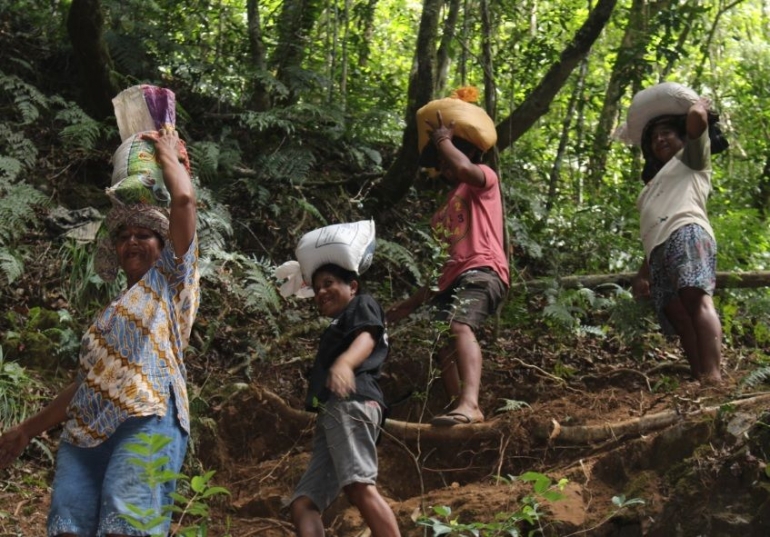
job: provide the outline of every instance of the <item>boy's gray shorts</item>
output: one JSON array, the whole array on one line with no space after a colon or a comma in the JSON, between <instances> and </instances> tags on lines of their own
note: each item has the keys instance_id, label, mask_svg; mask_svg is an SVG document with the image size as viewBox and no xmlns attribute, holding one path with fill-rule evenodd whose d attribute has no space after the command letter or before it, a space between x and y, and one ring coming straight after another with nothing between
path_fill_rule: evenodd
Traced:
<instances>
[{"instance_id":1,"label":"boy's gray shorts","mask_svg":"<svg viewBox=\"0 0 770 537\"><path fill-rule=\"evenodd\" d=\"M301 478L290 501L302 496L307 496L322 513L336 498L343 487L353 483L375 484L378 468L376 441L380 431L382 412L380 405L375 401L340 400L333 396L323 407L318 416L315 430L311 460L307 469Z\"/></svg>"}]
</instances>

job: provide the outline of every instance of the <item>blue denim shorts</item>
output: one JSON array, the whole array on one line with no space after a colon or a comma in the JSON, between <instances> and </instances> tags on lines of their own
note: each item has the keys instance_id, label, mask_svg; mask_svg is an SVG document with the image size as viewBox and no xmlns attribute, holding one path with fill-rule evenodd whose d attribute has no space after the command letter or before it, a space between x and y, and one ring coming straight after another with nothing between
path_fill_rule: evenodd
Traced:
<instances>
[{"instance_id":1,"label":"blue denim shorts","mask_svg":"<svg viewBox=\"0 0 770 537\"><path fill-rule=\"evenodd\" d=\"M140 536L149 533L134 528L120 515L132 515L129 505L145 510L151 510L156 517L163 512L163 506L171 504L170 493L175 490L176 481L170 481L151 488L143 474L143 470L130 459L143 458L127 449L128 444L138 443L140 434L164 436L172 440L151 458L156 461L163 457L169 459L159 470L178 473L184 461L188 437L176 418L176 408L172 395L165 417L151 416L129 418L104 442L95 447L85 448L62 442L58 448L50 511L47 526L49 537L69 533L84 537L100 537L110 534L133 535ZM152 529L152 534L167 535L171 522L170 513L164 523Z\"/></svg>"},{"instance_id":2,"label":"blue denim shorts","mask_svg":"<svg viewBox=\"0 0 770 537\"><path fill-rule=\"evenodd\" d=\"M297 486L291 501L302 496L308 497L320 511L324 511L338 496L343 487L355 483L375 484L378 471L376 441L380 431L382 412L380 405L375 401L342 400L332 397L324 406L318 416L313 443L313 450L310 463Z\"/></svg>"}]
</instances>

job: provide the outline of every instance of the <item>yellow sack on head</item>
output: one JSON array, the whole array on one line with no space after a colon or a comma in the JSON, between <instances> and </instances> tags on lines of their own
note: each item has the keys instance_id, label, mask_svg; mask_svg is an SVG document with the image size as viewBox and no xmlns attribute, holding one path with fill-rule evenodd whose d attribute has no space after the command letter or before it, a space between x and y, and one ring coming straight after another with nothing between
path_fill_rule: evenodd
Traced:
<instances>
[{"instance_id":1,"label":"yellow sack on head","mask_svg":"<svg viewBox=\"0 0 770 537\"><path fill-rule=\"evenodd\" d=\"M440 111L444 125L448 125L450 121L455 121L454 137L464 139L484 153L493 147L497 141L496 125L483 108L462 99L462 93L458 90L459 96L440 99L429 102L417 111L418 149L421 155L421 164L430 168L431 162L424 162L424 152L430 145L430 128L426 120L435 125L437 121L437 112Z\"/></svg>"}]
</instances>

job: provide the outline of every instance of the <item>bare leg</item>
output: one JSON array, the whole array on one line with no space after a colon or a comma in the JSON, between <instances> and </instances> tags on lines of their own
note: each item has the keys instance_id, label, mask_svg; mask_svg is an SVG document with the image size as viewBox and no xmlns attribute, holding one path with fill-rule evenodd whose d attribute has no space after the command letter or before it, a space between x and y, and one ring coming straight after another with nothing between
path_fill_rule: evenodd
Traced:
<instances>
[{"instance_id":1,"label":"bare leg","mask_svg":"<svg viewBox=\"0 0 770 537\"><path fill-rule=\"evenodd\" d=\"M456 354L454 342L450 341L440 349L438 357L439 361L441 379L448 397L450 398L450 404L452 404L460 397L461 391L461 384L456 363Z\"/></svg>"},{"instance_id":2,"label":"bare leg","mask_svg":"<svg viewBox=\"0 0 770 537\"><path fill-rule=\"evenodd\" d=\"M373 537L400 537L400 533L395 516L392 510L379 493L377 489L374 485L362 483L353 483L343 488L351 503L357 507L367 525L370 530Z\"/></svg>"},{"instance_id":3,"label":"bare leg","mask_svg":"<svg viewBox=\"0 0 770 537\"><path fill-rule=\"evenodd\" d=\"M700 379L703 384L717 384L721 382L721 372L720 368L721 358L722 328L711 297L701 289L689 287L679 290L679 296L684 307L689 313L697 340L697 350L699 362Z\"/></svg>"},{"instance_id":4,"label":"bare leg","mask_svg":"<svg viewBox=\"0 0 770 537\"><path fill-rule=\"evenodd\" d=\"M666 316L673 326L676 332L679 337L694 378L699 381L703 373L701 366L698 350L698 342L696 333L690 315L679 298L675 298L668 303L665 309Z\"/></svg>"},{"instance_id":5,"label":"bare leg","mask_svg":"<svg viewBox=\"0 0 770 537\"><path fill-rule=\"evenodd\" d=\"M457 322L450 322L450 329L452 336L451 347L454 352L448 352L441 356L442 362L442 377L449 396L457 398L457 404L453 412L460 413L475 421L483 421L484 417L478 404L482 367L482 356L481 349L474 333L470 326ZM451 360L448 364L447 359Z\"/></svg>"},{"instance_id":6,"label":"bare leg","mask_svg":"<svg viewBox=\"0 0 770 537\"><path fill-rule=\"evenodd\" d=\"M321 514L316 505L306 496L300 496L293 501L290 507L291 515L298 537L324 537L324 529Z\"/></svg>"}]
</instances>

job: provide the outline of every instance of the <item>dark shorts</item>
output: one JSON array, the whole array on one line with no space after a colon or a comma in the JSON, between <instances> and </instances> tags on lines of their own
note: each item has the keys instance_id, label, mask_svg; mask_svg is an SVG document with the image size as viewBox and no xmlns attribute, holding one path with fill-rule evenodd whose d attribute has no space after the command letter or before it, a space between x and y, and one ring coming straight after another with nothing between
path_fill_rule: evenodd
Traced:
<instances>
[{"instance_id":1,"label":"dark shorts","mask_svg":"<svg viewBox=\"0 0 770 537\"><path fill-rule=\"evenodd\" d=\"M489 316L494 314L505 296L507 288L494 270L485 267L464 272L449 288L432 299L431 304L435 311L434 319L445 322L456 321L467 325L475 330L479 328Z\"/></svg>"},{"instance_id":2,"label":"dark shorts","mask_svg":"<svg viewBox=\"0 0 770 537\"><path fill-rule=\"evenodd\" d=\"M649 262L651 277L651 298L665 333L673 333L673 328L668 321L664 312L667 305L678 296L679 289L688 288L697 288L712 296L716 282L716 262L717 246L715 240L698 224L690 224L675 230L665 242L654 249L650 256Z\"/></svg>"}]
</instances>

